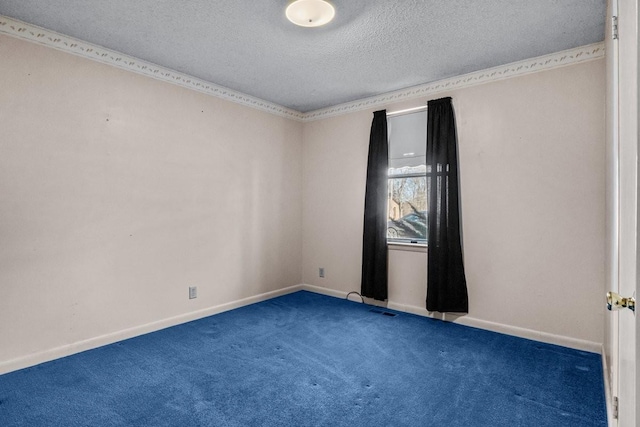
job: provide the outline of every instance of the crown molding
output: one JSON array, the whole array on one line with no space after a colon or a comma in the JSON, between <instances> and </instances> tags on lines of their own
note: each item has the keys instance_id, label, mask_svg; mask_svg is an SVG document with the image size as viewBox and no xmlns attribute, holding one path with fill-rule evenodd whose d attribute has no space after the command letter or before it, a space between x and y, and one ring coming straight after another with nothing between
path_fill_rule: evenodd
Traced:
<instances>
[{"instance_id":1,"label":"crown molding","mask_svg":"<svg viewBox=\"0 0 640 427\"><path fill-rule=\"evenodd\" d=\"M431 96L444 92L497 81L509 78L584 62L604 57L605 51L604 42L592 44L487 69L366 98L304 113L254 97L130 56L109 49L11 18L0 15L0 33L39 44L169 83L286 118L307 122L385 106L393 103Z\"/></svg>"},{"instance_id":2,"label":"crown molding","mask_svg":"<svg viewBox=\"0 0 640 427\"><path fill-rule=\"evenodd\" d=\"M86 58L149 77L220 98L229 101L271 113L280 116L297 120L303 120L304 114L300 112L211 83L167 68L84 41L11 18L0 15L0 33L13 37L33 42L65 52Z\"/></svg>"},{"instance_id":3,"label":"crown molding","mask_svg":"<svg viewBox=\"0 0 640 427\"><path fill-rule=\"evenodd\" d=\"M302 121L307 122L369 109L383 107L393 103L419 98L429 97L444 92L497 81L526 74L548 70L588 61L604 57L605 51L604 41L534 58L524 60L483 70L391 92L305 113Z\"/></svg>"}]
</instances>

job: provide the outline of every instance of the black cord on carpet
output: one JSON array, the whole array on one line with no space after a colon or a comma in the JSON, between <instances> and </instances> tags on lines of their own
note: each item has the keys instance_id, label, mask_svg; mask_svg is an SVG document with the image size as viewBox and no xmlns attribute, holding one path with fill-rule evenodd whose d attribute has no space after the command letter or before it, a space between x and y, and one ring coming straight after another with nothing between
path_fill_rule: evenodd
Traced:
<instances>
[{"instance_id":1,"label":"black cord on carpet","mask_svg":"<svg viewBox=\"0 0 640 427\"><path fill-rule=\"evenodd\" d=\"M362 304L372 307L369 311L391 317L395 317L397 314L387 311L386 312L384 307L380 307L374 304L367 304L361 294L355 291L354 291L347 293L346 299L350 301L349 298L350 294L355 294L359 296L362 300Z\"/></svg>"},{"instance_id":2,"label":"black cord on carpet","mask_svg":"<svg viewBox=\"0 0 640 427\"><path fill-rule=\"evenodd\" d=\"M347 293L346 299L349 300L349 296L352 294L354 294L358 295L361 299L363 304L367 305L362 295L359 293L355 291L354 291Z\"/></svg>"}]
</instances>

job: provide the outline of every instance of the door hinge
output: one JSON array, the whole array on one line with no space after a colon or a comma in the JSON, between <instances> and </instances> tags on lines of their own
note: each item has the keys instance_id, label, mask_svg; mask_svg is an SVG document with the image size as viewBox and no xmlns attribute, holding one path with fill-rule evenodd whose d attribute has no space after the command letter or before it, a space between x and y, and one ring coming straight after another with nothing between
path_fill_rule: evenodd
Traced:
<instances>
[{"instance_id":1,"label":"door hinge","mask_svg":"<svg viewBox=\"0 0 640 427\"><path fill-rule=\"evenodd\" d=\"M617 40L619 38L618 29L618 17L616 16L612 16L612 38L613 40Z\"/></svg>"},{"instance_id":2,"label":"door hinge","mask_svg":"<svg viewBox=\"0 0 640 427\"><path fill-rule=\"evenodd\" d=\"M614 396L613 399L613 417L614 419L618 419L619 407L619 402L618 397Z\"/></svg>"}]
</instances>

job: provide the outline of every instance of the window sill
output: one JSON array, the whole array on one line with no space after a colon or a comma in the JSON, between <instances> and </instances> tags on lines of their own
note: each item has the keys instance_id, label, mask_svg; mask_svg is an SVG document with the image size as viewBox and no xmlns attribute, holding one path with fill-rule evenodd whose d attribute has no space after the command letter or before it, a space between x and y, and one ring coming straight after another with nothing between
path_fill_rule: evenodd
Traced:
<instances>
[{"instance_id":1,"label":"window sill","mask_svg":"<svg viewBox=\"0 0 640 427\"><path fill-rule=\"evenodd\" d=\"M428 244L407 243L387 242L388 250L401 251L419 252L426 253Z\"/></svg>"}]
</instances>

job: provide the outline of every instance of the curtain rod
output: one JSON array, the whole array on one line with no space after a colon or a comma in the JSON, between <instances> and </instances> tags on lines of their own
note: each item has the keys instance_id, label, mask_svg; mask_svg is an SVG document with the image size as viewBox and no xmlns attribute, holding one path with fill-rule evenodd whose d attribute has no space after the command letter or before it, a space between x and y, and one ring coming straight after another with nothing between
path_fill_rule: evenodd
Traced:
<instances>
[{"instance_id":1,"label":"curtain rod","mask_svg":"<svg viewBox=\"0 0 640 427\"><path fill-rule=\"evenodd\" d=\"M392 112L386 114L387 117L397 116L421 111L425 111L427 110L427 106L426 105L424 106L416 107L398 111Z\"/></svg>"}]
</instances>

